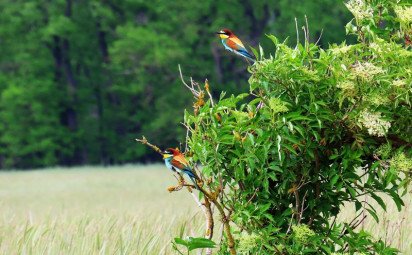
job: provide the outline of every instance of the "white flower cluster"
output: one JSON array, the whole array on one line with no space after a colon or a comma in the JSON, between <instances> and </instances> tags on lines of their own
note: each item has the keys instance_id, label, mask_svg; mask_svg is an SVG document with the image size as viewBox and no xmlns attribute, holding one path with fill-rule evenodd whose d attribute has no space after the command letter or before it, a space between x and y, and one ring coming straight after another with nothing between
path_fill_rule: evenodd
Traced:
<instances>
[{"instance_id":1,"label":"white flower cluster","mask_svg":"<svg viewBox=\"0 0 412 255\"><path fill-rule=\"evenodd\" d=\"M269 106L273 111L275 113L287 112L289 110L285 103L286 102L284 102L278 98L271 98L269 102Z\"/></svg>"},{"instance_id":2,"label":"white flower cluster","mask_svg":"<svg viewBox=\"0 0 412 255\"><path fill-rule=\"evenodd\" d=\"M401 152L402 153L398 153L391 158L390 162L390 166L394 168L399 171L406 172L411 172L412 170L412 159L406 156L405 153Z\"/></svg>"},{"instance_id":3,"label":"white flower cluster","mask_svg":"<svg viewBox=\"0 0 412 255\"><path fill-rule=\"evenodd\" d=\"M369 134L374 136L383 137L388 131L391 126L391 122L382 119L381 113L379 112L372 113L367 110L366 110L361 113L359 120L363 127L367 128Z\"/></svg>"},{"instance_id":4,"label":"white flower cluster","mask_svg":"<svg viewBox=\"0 0 412 255\"><path fill-rule=\"evenodd\" d=\"M348 53L353 47L353 45L340 45L342 46L338 46L330 49L330 51L334 54L339 55L343 55Z\"/></svg>"},{"instance_id":5,"label":"white flower cluster","mask_svg":"<svg viewBox=\"0 0 412 255\"><path fill-rule=\"evenodd\" d=\"M346 6L353 15L358 22L363 20L368 19L373 17L373 9L363 0L350 0L346 3L345 4Z\"/></svg>"},{"instance_id":6,"label":"white flower cluster","mask_svg":"<svg viewBox=\"0 0 412 255\"><path fill-rule=\"evenodd\" d=\"M399 19L402 23L408 24L412 24L412 7L398 7L394 10Z\"/></svg>"},{"instance_id":7,"label":"white flower cluster","mask_svg":"<svg viewBox=\"0 0 412 255\"><path fill-rule=\"evenodd\" d=\"M346 80L341 82L340 81L337 85L337 88L340 88L343 92L345 95L350 96L354 96L356 93L356 87L354 82L350 80Z\"/></svg>"},{"instance_id":8,"label":"white flower cluster","mask_svg":"<svg viewBox=\"0 0 412 255\"><path fill-rule=\"evenodd\" d=\"M385 71L380 67L378 67L369 62L365 62L363 63L359 62L354 65L353 64L352 72L354 75L365 80L370 81L375 75L384 73Z\"/></svg>"},{"instance_id":9,"label":"white flower cluster","mask_svg":"<svg viewBox=\"0 0 412 255\"><path fill-rule=\"evenodd\" d=\"M387 95L379 93L373 93L366 96L365 97L365 101L369 102L374 105L376 106L385 105L389 104L391 101L388 97Z\"/></svg>"},{"instance_id":10,"label":"white flower cluster","mask_svg":"<svg viewBox=\"0 0 412 255\"><path fill-rule=\"evenodd\" d=\"M378 37L377 37L373 43L372 41L369 45L369 48L376 52L380 54L384 52L388 52L392 51L392 45L384 40Z\"/></svg>"},{"instance_id":11,"label":"white flower cluster","mask_svg":"<svg viewBox=\"0 0 412 255\"><path fill-rule=\"evenodd\" d=\"M241 237L239 238L238 251L241 254L250 254L250 251L258 245L260 238L256 234L252 234L242 233Z\"/></svg>"},{"instance_id":12,"label":"white flower cluster","mask_svg":"<svg viewBox=\"0 0 412 255\"><path fill-rule=\"evenodd\" d=\"M406 85L406 80L404 79L397 79L393 81L392 84L393 86L398 87L405 87Z\"/></svg>"},{"instance_id":13,"label":"white flower cluster","mask_svg":"<svg viewBox=\"0 0 412 255\"><path fill-rule=\"evenodd\" d=\"M382 53L382 49L380 45L374 42L372 43L370 43L369 47L378 53Z\"/></svg>"},{"instance_id":14,"label":"white flower cluster","mask_svg":"<svg viewBox=\"0 0 412 255\"><path fill-rule=\"evenodd\" d=\"M291 226L294 234L294 239L300 243L307 243L313 235L314 236L315 236L315 232L309 228L310 227L304 224L301 224L297 225Z\"/></svg>"}]
</instances>

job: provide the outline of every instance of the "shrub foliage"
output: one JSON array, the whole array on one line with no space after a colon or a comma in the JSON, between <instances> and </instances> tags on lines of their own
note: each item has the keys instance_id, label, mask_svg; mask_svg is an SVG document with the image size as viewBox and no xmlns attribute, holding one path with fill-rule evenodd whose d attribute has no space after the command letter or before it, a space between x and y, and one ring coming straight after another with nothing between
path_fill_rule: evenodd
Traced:
<instances>
[{"instance_id":1,"label":"shrub foliage","mask_svg":"<svg viewBox=\"0 0 412 255\"><path fill-rule=\"evenodd\" d=\"M305 27L305 42L292 47L272 35L268 36L275 46L275 51L266 56L260 48L259 59L250 69L250 93L227 96L223 92L218 102L209 101L195 105L195 113L185 112L185 122L190 132L188 142L193 162L200 161L203 166L202 173L205 183L204 188L217 191L217 200L222 205L234 235L235 248L239 254L394 254L398 252L367 232L357 228L365 214L379 222L375 204L385 209L384 195L390 196L400 211L404 204L400 196L406 189L412 172L412 115L411 106L412 84L412 55L409 38L412 34L412 6L405 1L371 0L351 0L346 5L355 17L346 27L348 33L357 36L358 43L350 45L344 43L323 49L310 42L309 28ZM355 205L357 215L353 222L338 222L337 217L344 203ZM227 254L231 240L225 239L220 245L220 254Z\"/></svg>"}]
</instances>

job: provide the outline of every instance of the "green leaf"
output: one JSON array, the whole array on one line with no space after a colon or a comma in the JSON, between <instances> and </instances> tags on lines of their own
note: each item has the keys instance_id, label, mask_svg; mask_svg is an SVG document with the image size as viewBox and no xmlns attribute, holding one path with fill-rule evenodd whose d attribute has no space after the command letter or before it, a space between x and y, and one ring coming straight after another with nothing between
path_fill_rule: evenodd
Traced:
<instances>
[{"instance_id":1,"label":"green leaf","mask_svg":"<svg viewBox=\"0 0 412 255\"><path fill-rule=\"evenodd\" d=\"M368 208L365 209L369 212L369 213L375 220L378 224L379 222L379 218L376 213L376 212Z\"/></svg>"},{"instance_id":2,"label":"green leaf","mask_svg":"<svg viewBox=\"0 0 412 255\"><path fill-rule=\"evenodd\" d=\"M330 182L330 186L333 188L335 184L338 180L339 179L339 175L334 175L331 180Z\"/></svg>"},{"instance_id":3,"label":"green leaf","mask_svg":"<svg viewBox=\"0 0 412 255\"><path fill-rule=\"evenodd\" d=\"M284 117L288 120L292 122L293 121L297 121L310 120L312 119L301 114L303 113L300 112L290 112L292 113L285 114Z\"/></svg>"},{"instance_id":4,"label":"green leaf","mask_svg":"<svg viewBox=\"0 0 412 255\"><path fill-rule=\"evenodd\" d=\"M251 143L252 146L255 145L255 138L253 134L248 133L248 138Z\"/></svg>"},{"instance_id":5,"label":"green leaf","mask_svg":"<svg viewBox=\"0 0 412 255\"><path fill-rule=\"evenodd\" d=\"M356 198L356 193L355 189L351 188L353 187L347 186L347 190L348 190L352 198Z\"/></svg>"},{"instance_id":6,"label":"green leaf","mask_svg":"<svg viewBox=\"0 0 412 255\"><path fill-rule=\"evenodd\" d=\"M290 152L296 155L298 155L298 154L293 147L285 143L284 144L283 142L282 147L285 148Z\"/></svg>"},{"instance_id":7,"label":"green leaf","mask_svg":"<svg viewBox=\"0 0 412 255\"><path fill-rule=\"evenodd\" d=\"M296 138L292 136L285 135L283 138L286 140L287 140L294 144L301 145L299 140Z\"/></svg>"},{"instance_id":8,"label":"green leaf","mask_svg":"<svg viewBox=\"0 0 412 255\"><path fill-rule=\"evenodd\" d=\"M215 248L215 242L209 239L201 237L196 238L190 237L189 238L189 251L190 251L201 248Z\"/></svg>"},{"instance_id":9,"label":"green leaf","mask_svg":"<svg viewBox=\"0 0 412 255\"><path fill-rule=\"evenodd\" d=\"M356 212L360 210L362 207L362 203L361 203L357 200L355 200L355 210Z\"/></svg>"},{"instance_id":10,"label":"green leaf","mask_svg":"<svg viewBox=\"0 0 412 255\"><path fill-rule=\"evenodd\" d=\"M259 56L261 60L262 59L264 58L264 51L261 45L259 43L259 54L260 52Z\"/></svg>"},{"instance_id":11,"label":"green leaf","mask_svg":"<svg viewBox=\"0 0 412 255\"><path fill-rule=\"evenodd\" d=\"M370 193L370 194L375 201L386 211L386 205L381 197L378 196L374 193Z\"/></svg>"},{"instance_id":12,"label":"green leaf","mask_svg":"<svg viewBox=\"0 0 412 255\"><path fill-rule=\"evenodd\" d=\"M403 201L397 193L392 190L389 190L390 195L395 203L397 207L398 211L401 211L402 206L404 206L405 205Z\"/></svg>"},{"instance_id":13,"label":"green leaf","mask_svg":"<svg viewBox=\"0 0 412 255\"><path fill-rule=\"evenodd\" d=\"M279 40L273 35L266 35L275 45L279 44Z\"/></svg>"},{"instance_id":14,"label":"green leaf","mask_svg":"<svg viewBox=\"0 0 412 255\"><path fill-rule=\"evenodd\" d=\"M259 59L260 58L258 52L255 48L250 46L250 48L252 52L256 58L257 59Z\"/></svg>"},{"instance_id":15,"label":"green leaf","mask_svg":"<svg viewBox=\"0 0 412 255\"><path fill-rule=\"evenodd\" d=\"M332 253L331 248L325 245L322 245L321 243L320 247L328 254L331 254Z\"/></svg>"},{"instance_id":16,"label":"green leaf","mask_svg":"<svg viewBox=\"0 0 412 255\"><path fill-rule=\"evenodd\" d=\"M188 245L189 245L187 241L186 241L181 238L174 238L175 243L178 244L182 245L186 247L188 247Z\"/></svg>"},{"instance_id":17,"label":"green leaf","mask_svg":"<svg viewBox=\"0 0 412 255\"><path fill-rule=\"evenodd\" d=\"M188 237L184 239L180 238L174 238L175 243L178 244L182 245L188 248L189 251L191 251L195 249L204 248L215 248L216 243L209 239L201 237Z\"/></svg>"}]
</instances>

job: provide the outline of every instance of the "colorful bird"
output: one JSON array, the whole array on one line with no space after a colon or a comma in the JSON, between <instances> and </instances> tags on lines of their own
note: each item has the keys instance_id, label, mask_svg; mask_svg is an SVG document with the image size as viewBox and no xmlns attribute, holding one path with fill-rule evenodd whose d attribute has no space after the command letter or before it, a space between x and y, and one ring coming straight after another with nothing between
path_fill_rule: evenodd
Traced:
<instances>
[{"instance_id":1,"label":"colorful bird","mask_svg":"<svg viewBox=\"0 0 412 255\"><path fill-rule=\"evenodd\" d=\"M173 171L173 172L177 172L179 175L184 174L185 174L189 177L196 187L198 190L199 188L197 182L198 178L194 173L190 167L188 162L184 156L178 149L168 148L163 153L163 158L165 162L166 167Z\"/></svg>"},{"instance_id":2,"label":"colorful bird","mask_svg":"<svg viewBox=\"0 0 412 255\"><path fill-rule=\"evenodd\" d=\"M243 44L240 40L231 30L227 29L223 29L220 31L216 33L220 35L221 40L223 45L224 45L225 49L239 55L253 62L255 62L255 60L253 56L248 52Z\"/></svg>"}]
</instances>

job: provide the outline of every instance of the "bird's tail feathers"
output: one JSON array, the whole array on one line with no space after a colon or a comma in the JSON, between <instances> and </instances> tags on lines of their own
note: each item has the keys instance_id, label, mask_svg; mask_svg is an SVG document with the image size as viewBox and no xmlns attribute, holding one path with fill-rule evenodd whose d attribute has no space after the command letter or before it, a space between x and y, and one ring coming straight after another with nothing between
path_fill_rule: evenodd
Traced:
<instances>
[{"instance_id":1,"label":"bird's tail feathers","mask_svg":"<svg viewBox=\"0 0 412 255\"><path fill-rule=\"evenodd\" d=\"M191 181L192 181L196 188L196 189L200 190L200 189L197 183L197 179L193 177L190 177Z\"/></svg>"},{"instance_id":2,"label":"bird's tail feathers","mask_svg":"<svg viewBox=\"0 0 412 255\"><path fill-rule=\"evenodd\" d=\"M239 52L240 52L242 56L243 56L249 60L253 62L257 61L253 58L255 57L251 55L248 51L244 50L240 50Z\"/></svg>"},{"instance_id":3,"label":"bird's tail feathers","mask_svg":"<svg viewBox=\"0 0 412 255\"><path fill-rule=\"evenodd\" d=\"M197 189L200 190L198 185L197 183L198 177L191 171L187 170L183 170L183 171L191 180Z\"/></svg>"}]
</instances>

